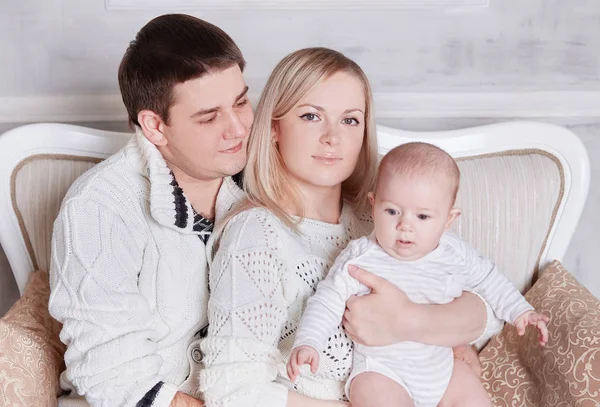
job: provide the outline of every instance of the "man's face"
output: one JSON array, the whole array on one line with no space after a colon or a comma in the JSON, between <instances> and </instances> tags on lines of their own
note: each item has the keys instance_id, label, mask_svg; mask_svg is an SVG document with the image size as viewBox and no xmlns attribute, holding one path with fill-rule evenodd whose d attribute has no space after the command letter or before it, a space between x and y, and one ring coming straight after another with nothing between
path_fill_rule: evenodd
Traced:
<instances>
[{"instance_id":1,"label":"man's face","mask_svg":"<svg viewBox=\"0 0 600 407\"><path fill-rule=\"evenodd\" d=\"M168 143L158 147L171 168L175 167L190 177L197 180L211 180L236 174L244 168L247 158L246 150L249 132L253 121L253 112L247 94L248 89L239 66L236 65L221 71L209 73L199 78L175 85L173 93L173 104L170 109L169 125L163 125L163 133Z\"/></svg>"}]
</instances>

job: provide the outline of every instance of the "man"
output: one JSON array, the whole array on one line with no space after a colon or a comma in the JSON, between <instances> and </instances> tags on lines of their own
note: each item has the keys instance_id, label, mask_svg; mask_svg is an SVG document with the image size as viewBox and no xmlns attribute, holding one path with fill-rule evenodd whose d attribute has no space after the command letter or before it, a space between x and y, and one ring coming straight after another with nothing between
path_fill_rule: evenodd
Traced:
<instances>
[{"instance_id":1,"label":"man","mask_svg":"<svg viewBox=\"0 0 600 407\"><path fill-rule=\"evenodd\" d=\"M61 377L61 386L71 393L60 398L63 405L134 406L164 406L203 405L178 389L198 397L196 376L201 356L196 341L207 322L206 307L208 297L207 264L204 246L211 231L215 215L228 210L242 193L230 177L242 170L246 162L246 146L253 117L242 72L245 64L242 54L231 38L216 26L187 15L165 15L150 21L130 45L119 67L119 84L130 122L137 132L124 149L92 169L75 182L66 197L54 226L49 309L53 317L64 324L60 339L68 345L65 360L67 368Z\"/></svg>"}]
</instances>

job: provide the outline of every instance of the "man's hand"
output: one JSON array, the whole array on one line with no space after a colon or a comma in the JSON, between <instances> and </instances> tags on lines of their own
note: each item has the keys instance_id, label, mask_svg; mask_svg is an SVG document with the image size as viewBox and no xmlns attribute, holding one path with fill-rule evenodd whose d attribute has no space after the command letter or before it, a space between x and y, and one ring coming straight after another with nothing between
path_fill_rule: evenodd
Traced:
<instances>
[{"instance_id":1,"label":"man's hand","mask_svg":"<svg viewBox=\"0 0 600 407\"><path fill-rule=\"evenodd\" d=\"M541 346L545 346L548 341L549 336L548 331L547 324L549 321L549 317L531 310L524 313L517 317L515 321L515 325L519 336L523 336L525 332L527 326L533 326L537 328L539 332L538 340Z\"/></svg>"},{"instance_id":2,"label":"man's hand","mask_svg":"<svg viewBox=\"0 0 600 407\"><path fill-rule=\"evenodd\" d=\"M170 404L170 407L204 407L203 402L190 396L185 393L181 392L177 392L174 397Z\"/></svg>"},{"instance_id":3,"label":"man's hand","mask_svg":"<svg viewBox=\"0 0 600 407\"><path fill-rule=\"evenodd\" d=\"M353 265L349 265L348 269L351 276L371 289L371 293L362 297L353 296L347 301L343 321L344 328L353 341L370 346L383 346L414 339L417 326L419 322L416 313L416 304L409 300L405 293L388 281Z\"/></svg>"},{"instance_id":4,"label":"man's hand","mask_svg":"<svg viewBox=\"0 0 600 407\"><path fill-rule=\"evenodd\" d=\"M319 354L317 350L310 346L300 346L295 348L294 348L290 357L287 367L288 376L292 382L295 382L297 377L299 374L299 367L304 364L309 364L311 368L311 371L314 375L317 371L319 363Z\"/></svg>"}]
</instances>

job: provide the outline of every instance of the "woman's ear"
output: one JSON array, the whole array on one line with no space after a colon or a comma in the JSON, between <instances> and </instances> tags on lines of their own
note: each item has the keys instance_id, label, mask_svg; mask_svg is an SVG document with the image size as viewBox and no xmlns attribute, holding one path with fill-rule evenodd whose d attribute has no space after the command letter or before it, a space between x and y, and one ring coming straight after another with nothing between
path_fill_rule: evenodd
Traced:
<instances>
[{"instance_id":1,"label":"woman's ear","mask_svg":"<svg viewBox=\"0 0 600 407\"><path fill-rule=\"evenodd\" d=\"M279 126L278 121L274 120L272 121L271 130L271 138L272 138L271 142L275 144L276 143L279 141Z\"/></svg>"},{"instance_id":2,"label":"woman's ear","mask_svg":"<svg viewBox=\"0 0 600 407\"><path fill-rule=\"evenodd\" d=\"M143 132L146 138L153 144L157 146L162 146L166 145L168 141L164 134L164 123L162 119L155 113L150 110L143 110L138 113L138 121Z\"/></svg>"},{"instance_id":3,"label":"woman's ear","mask_svg":"<svg viewBox=\"0 0 600 407\"><path fill-rule=\"evenodd\" d=\"M445 231L449 231L451 227L456 218L461 215L461 209L459 208L452 208L449 212L447 220L445 227Z\"/></svg>"}]
</instances>

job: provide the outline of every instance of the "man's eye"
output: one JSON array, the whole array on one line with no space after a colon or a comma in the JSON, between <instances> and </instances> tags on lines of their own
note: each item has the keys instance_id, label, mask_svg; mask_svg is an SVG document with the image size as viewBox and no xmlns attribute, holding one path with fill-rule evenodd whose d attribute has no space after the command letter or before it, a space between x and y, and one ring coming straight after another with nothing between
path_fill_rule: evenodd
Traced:
<instances>
[{"instance_id":1,"label":"man's eye","mask_svg":"<svg viewBox=\"0 0 600 407\"><path fill-rule=\"evenodd\" d=\"M385 212L390 215L394 216L398 214L398 212L396 210L392 209L386 209Z\"/></svg>"},{"instance_id":2,"label":"man's eye","mask_svg":"<svg viewBox=\"0 0 600 407\"><path fill-rule=\"evenodd\" d=\"M418 215L418 218L421 220L425 220L429 218L429 216L427 215L422 214Z\"/></svg>"},{"instance_id":3,"label":"man's eye","mask_svg":"<svg viewBox=\"0 0 600 407\"><path fill-rule=\"evenodd\" d=\"M215 121L217 117L217 115L215 115L209 119L199 121L198 123L201 125L205 124L209 124Z\"/></svg>"},{"instance_id":4,"label":"man's eye","mask_svg":"<svg viewBox=\"0 0 600 407\"><path fill-rule=\"evenodd\" d=\"M244 99L235 105L238 107L241 107L247 104L248 103L248 99L246 98Z\"/></svg>"}]
</instances>

